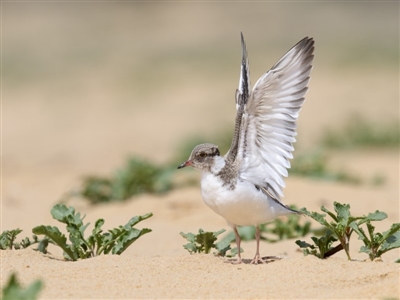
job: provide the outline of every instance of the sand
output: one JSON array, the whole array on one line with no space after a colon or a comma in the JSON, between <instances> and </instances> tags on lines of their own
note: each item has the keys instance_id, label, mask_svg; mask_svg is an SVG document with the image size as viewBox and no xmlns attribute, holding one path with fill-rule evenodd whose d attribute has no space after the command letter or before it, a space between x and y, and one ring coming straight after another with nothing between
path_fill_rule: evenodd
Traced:
<instances>
[{"instance_id":1,"label":"sand","mask_svg":"<svg viewBox=\"0 0 400 300\"><path fill-rule=\"evenodd\" d=\"M353 115L359 115L378 127L399 120L398 59L398 37L398 3L352 5L307 3L303 5L275 3L243 4L155 4L151 5L90 3L80 5L54 3L50 4L2 3L3 49L1 230L23 229L20 237L30 236L32 227L39 225L63 226L51 218L50 209L66 192L79 187L82 177L89 174L108 175L121 166L128 155L139 155L159 164L174 159L176 150L184 140L198 135L211 137L233 127L234 95L238 77L239 31L245 32L250 58L253 82L288 49L306 34L316 39L316 59L306 103L300 114L298 152L318 149L318 141L326 128L340 129ZM228 259L204 254L191 255L181 246L186 243L179 232L215 231L224 228L230 230L223 219L211 211L202 201L198 183L199 173L181 169L174 175L180 178L192 177L198 181L194 186L176 189L162 195L139 195L125 201L93 206L81 199L74 199L67 203L86 216L86 221L92 224L99 218L105 218L104 230L124 224L133 216L152 212L154 216L136 226L152 228L152 232L142 237L120 256L103 256L75 262L63 261L61 250L51 245L47 255L29 249L1 251L1 287L13 271L24 286L40 278L45 283L39 299L372 299L399 299L399 265L393 262L400 257L399 250L390 251L379 261L367 261L367 255L359 252L361 242L353 236L351 250L352 261L348 261L343 251L326 260L303 255L293 240L261 244L261 255L282 255L284 259L264 265L248 265L255 252L255 241L243 242L245 264L233 265ZM350 204L353 215L361 215L378 210L386 212L389 218L377 224L377 231L387 230L392 223L399 222L399 149L356 148L328 151L330 168L350 172L362 178L365 184L355 185L290 176L286 181L284 202L317 211L322 204L331 209L333 201ZM385 179L382 185L371 185L371 179L378 175Z\"/></svg>"}]
</instances>

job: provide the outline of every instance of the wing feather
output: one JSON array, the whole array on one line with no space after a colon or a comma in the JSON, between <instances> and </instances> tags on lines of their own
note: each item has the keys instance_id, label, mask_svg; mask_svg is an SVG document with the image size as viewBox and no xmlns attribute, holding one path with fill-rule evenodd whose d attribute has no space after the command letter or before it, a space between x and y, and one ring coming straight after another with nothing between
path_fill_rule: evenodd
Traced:
<instances>
[{"instance_id":1,"label":"wing feather","mask_svg":"<svg viewBox=\"0 0 400 300\"><path fill-rule=\"evenodd\" d=\"M245 106L243 117L243 127L239 152L241 156L241 162L239 171L241 179L250 181L256 185L264 188L275 197L283 196L282 188L286 186L282 178L287 176L290 165L289 159L293 158L293 144L296 140L296 122L307 91L312 67L314 44L313 39L306 37L285 54L268 72L261 76L254 86L250 96Z\"/></svg>"}]
</instances>

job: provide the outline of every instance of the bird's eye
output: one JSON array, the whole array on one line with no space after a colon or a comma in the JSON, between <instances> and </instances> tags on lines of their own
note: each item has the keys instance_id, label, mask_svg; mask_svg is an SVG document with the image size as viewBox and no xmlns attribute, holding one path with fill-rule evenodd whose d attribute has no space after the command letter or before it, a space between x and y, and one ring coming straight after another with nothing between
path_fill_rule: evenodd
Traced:
<instances>
[{"instance_id":1,"label":"bird's eye","mask_svg":"<svg viewBox=\"0 0 400 300\"><path fill-rule=\"evenodd\" d=\"M197 155L201 158L205 158L206 157L206 153L205 152L201 152Z\"/></svg>"}]
</instances>

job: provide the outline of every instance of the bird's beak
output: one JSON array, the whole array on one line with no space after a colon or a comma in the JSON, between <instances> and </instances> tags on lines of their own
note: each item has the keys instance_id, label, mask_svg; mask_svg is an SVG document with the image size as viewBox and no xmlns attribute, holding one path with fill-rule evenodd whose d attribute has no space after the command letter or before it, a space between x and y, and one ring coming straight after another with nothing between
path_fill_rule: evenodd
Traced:
<instances>
[{"instance_id":1,"label":"bird's beak","mask_svg":"<svg viewBox=\"0 0 400 300\"><path fill-rule=\"evenodd\" d=\"M180 165L179 165L177 169L180 169L185 167L188 166L192 165L192 161L190 160L189 160L185 162Z\"/></svg>"}]
</instances>

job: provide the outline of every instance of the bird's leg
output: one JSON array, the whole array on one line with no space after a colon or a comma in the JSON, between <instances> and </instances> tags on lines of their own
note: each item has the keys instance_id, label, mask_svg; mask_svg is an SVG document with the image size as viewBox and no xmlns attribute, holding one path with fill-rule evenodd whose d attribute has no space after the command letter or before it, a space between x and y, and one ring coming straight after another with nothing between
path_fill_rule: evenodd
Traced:
<instances>
[{"instance_id":1,"label":"bird's leg","mask_svg":"<svg viewBox=\"0 0 400 300\"><path fill-rule=\"evenodd\" d=\"M254 259L249 263L252 264L258 264L259 262L264 263L266 263L266 261L261 258L259 252L259 244L261 235L260 230L258 226L256 226L256 231L255 236L257 245L256 252Z\"/></svg>"},{"instance_id":2,"label":"bird's leg","mask_svg":"<svg viewBox=\"0 0 400 300\"><path fill-rule=\"evenodd\" d=\"M234 264L238 264L242 263L241 255L240 251L240 247L241 239L236 226L233 227L234 230L236 242L237 247L238 251L238 259L234 262L232 263Z\"/></svg>"}]
</instances>

